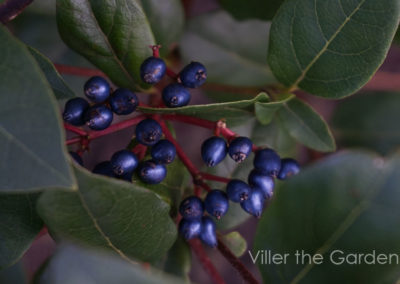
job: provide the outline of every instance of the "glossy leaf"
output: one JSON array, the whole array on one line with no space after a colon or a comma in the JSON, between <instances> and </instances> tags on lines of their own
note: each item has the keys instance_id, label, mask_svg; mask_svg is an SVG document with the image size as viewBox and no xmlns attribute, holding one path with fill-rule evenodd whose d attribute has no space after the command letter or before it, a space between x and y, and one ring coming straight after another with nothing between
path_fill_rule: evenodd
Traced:
<instances>
[{"instance_id":1,"label":"glossy leaf","mask_svg":"<svg viewBox=\"0 0 400 284\"><path fill-rule=\"evenodd\" d=\"M176 237L176 228L169 216L169 206L153 193L146 189L129 183L92 174L80 168L75 171L78 179L79 187L78 191L72 193L57 191L47 191L41 197L38 203L38 211L51 232L57 236L75 240L92 246L106 248L115 252L123 258L127 260L134 258L145 261L153 261L161 257L172 245Z\"/></svg>"},{"instance_id":2,"label":"glossy leaf","mask_svg":"<svg viewBox=\"0 0 400 284\"><path fill-rule=\"evenodd\" d=\"M133 264L122 260L114 255L103 252L92 250L74 245L70 245L63 244L52 258L42 274L38 280L38 284L85 284L89 283L104 284L114 283L123 284L133 283L152 284L164 283L169 284L175 283L180 284L184 283L180 279L150 268L145 270L139 263Z\"/></svg>"},{"instance_id":3,"label":"glossy leaf","mask_svg":"<svg viewBox=\"0 0 400 284\"><path fill-rule=\"evenodd\" d=\"M184 11L180 0L165 0L161 1L157 0L141 0L140 2L142 6L147 18L149 22L157 44L159 44L163 47L159 50L163 54L167 54L172 44L177 42L179 40L184 28Z\"/></svg>"},{"instance_id":4,"label":"glossy leaf","mask_svg":"<svg viewBox=\"0 0 400 284\"><path fill-rule=\"evenodd\" d=\"M44 74L52 89L57 99L66 99L75 97L74 92L70 89L61 76L55 68L52 62L37 50L31 47L28 47L29 51L36 60L39 66Z\"/></svg>"},{"instance_id":5,"label":"glossy leaf","mask_svg":"<svg viewBox=\"0 0 400 284\"><path fill-rule=\"evenodd\" d=\"M234 20L228 13L219 11L202 15L195 18L190 21L181 42L180 48L185 62L198 61L205 65L208 73L207 82L237 86L261 86L275 82L274 78L266 63L266 51L268 47L269 23L256 20L252 20L240 22Z\"/></svg>"},{"instance_id":6,"label":"glossy leaf","mask_svg":"<svg viewBox=\"0 0 400 284\"><path fill-rule=\"evenodd\" d=\"M38 194L0 194L0 246L0 270L5 268L17 262L17 261L25 252L29 247L41 229L43 224L36 212L35 207Z\"/></svg>"},{"instance_id":7,"label":"glossy leaf","mask_svg":"<svg viewBox=\"0 0 400 284\"><path fill-rule=\"evenodd\" d=\"M13 37L4 27L0 25L0 40L1 44L0 61L0 150L0 192L21 192L36 191L44 188L53 187L71 189L75 187L75 182L65 156L64 136L61 127L61 120L55 98L40 68L25 46Z\"/></svg>"},{"instance_id":8,"label":"glossy leaf","mask_svg":"<svg viewBox=\"0 0 400 284\"><path fill-rule=\"evenodd\" d=\"M398 0L384 0L380 1L370 0L338 1L330 0L287 0L281 7L275 17L271 28L268 61L274 74L280 82L292 89L298 87L315 95L330 98L339 98L350 95L362 87L371 77L383 61L387 53L399 22L400 6Z\"/></svg>"},{"instance_id":9,"label":"glossy leaf","mask_svg":"<svg viewBox=\"0 0 400 284\"><path fill-rule=\"evenodd\" d=\"M298 99L293 99L285 104L277 113L280 121L292 137L299 141L301 143L310 148L323 152L334 151L336 146L334 139L328 126L321 116L317 113L306 103Z\"/></svg>"},{"instance_id":10,"label":"glossy leaf","mask_svg":"<svg viewBox=\"0 0 400 284\"><path fill-rule=\"evenodd\" d=\"M177 108L157 108L139 107L140 110L145 113L174 114L188 115L210 120L217 121L223 118L227 120L227 125L237 125L242 123L254 116L254 105L256 104L262 107L271 103L268 97L265 93L261 93L253 99L232 102L207 104L203 105L193 105Z\"/></svg>"},{"instance_id":11,"label":"glossy leaf","mask_svg":"<svg viewBox=\"0 0 400 284\"><path fill-rule=\"evenodd\" d=\"M236 257L240 257L241 256L246 252L247 248L247 244L246 240L242 237L240 233L236 231L233 231L221 237L223 241L230 249Z\"/></svg>"},{"instance_id":12,"label":"glossy leaf","mask_svg":"<svg viewBox=\"0 0 400 284\"><path fill-rule=\"evenodd\" d=\"M400 98L399 93L364 93L351 98L340 103L335 112L332 119L332 127L339 144L343 147L366 147L378 151L383 154L387 154L399 147L400 143L400 111L399 113Z\"/></svg>"},{"instance_id":13,"label":"glossy leaf","mask_svg":"<svg viewBox=\"0 0 400 284\"><path fill-rule=\"evenodd\" d=\"M339 257L351 254L371 253L375 250L376 254L400 254L400 246L398 241L400 234L398 229L400 224L398 203L400 199L398 188L400 173L400 154L388 161L367 152L342 152L321 161L304 170L301 174L284 183L263 215L257 230L253 255L255 256L258 250L266 250L275 253L289 253L286 264L274 265L275 264L262 265L258 258L258 264L265 283L394 283L398 278L398 264L378 264L375 257L375 265L362 262L355 265L350 262L355 259L351 255L349 259L338 265L333 262L340 261ZM321 254L323 258L322 264L315 265L300 261L296 264L295 250L311 254ZM332 254L336 249L343 253Z\"/></svg>"},{"instance_id":14,"label":"glossy leaf","mask_svg":"<svg viewBox=\"0 0 400 284\"><path fill-rule=\"evenodd\" d=\"M147 46L155 44L155 39L143 8L139 2L134 0L123 1L97 0L84 1L70 0L57 0L57 21L60 34L65 43L77 52L81 54L107 74L110 79L119 87L123 87L137 89L141 86L145 87L141 82L139 74L141 64L147 57L151 55L151 49Z\"/></svg>"},{"instance_id":15,"label":"glossy leaf","mask_svg":"<svg viewBox=\"0 0 400 284\"><path fill-rule=\"evenodd\" d=\"M232 14L236 18L240 20L246 19L257 18L263 20L270 20L273 18L281 4L285 1L283 0L249 0L245 1L239 0L220 0L222 7Z\"/></svg>"}]
</instances>

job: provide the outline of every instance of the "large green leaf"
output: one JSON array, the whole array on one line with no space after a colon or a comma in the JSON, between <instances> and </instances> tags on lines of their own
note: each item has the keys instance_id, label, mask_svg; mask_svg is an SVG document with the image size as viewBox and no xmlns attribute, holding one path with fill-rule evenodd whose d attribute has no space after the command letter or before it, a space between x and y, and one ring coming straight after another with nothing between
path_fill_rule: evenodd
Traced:
<instances>
[{"instance_id":1,"label":"large green leaf","mask_svg":"<svg viewBox=\"0 0 400 284\"><path fill-rule=\"evenodd\" d=\"M279 97L279 100L276 100L267 104L263 103L256 102L255 105L255 113L258 120L263 124L268 124L272 121L274 117L276 112L292 99L294 98L294 95L290 94L284 94Z\"/></svg>"},{"instance_id":2,"label":"large green leaf","mask_svg":"<svg viewBox=\"0 0 400 284\"><path fill-rule=\"evenodd\" d=\"M136 89L143 85L140 79L140 65L151 53L149 46L156 42L147 17L139 1L131 0L124 1L122 0L113 1L109 0L87 0L83 1L75 0L57 0L57 21L60 34L63 40L73 49L85 57L107 74L110 79L118 86L123 87Z\"/></svg>"},{"instance_id":3,"label":"large green leaf","mask_svg":"<svg viewBox=\"0 0 400 284\"><path fill-rule=\"evenodd\" d=\"M256 146L267 146L274 149L283 157L295 157L296 153L296 144L294 139L280 126L276 120L267 125L263 125L253 120L242 126L234 129L236 133L250 138ZM214 173L223 177L240 179L246 182L248 175L253 168L253 153L250 157L240 164L235 163L232 159L227 158L216 167L214 169ZM243 210L239 204L230 202L230 207L226 215L220 220L216 222L218 228L222 230L230 229L236 227L244 222L249 218L254 218ZM220 183L213 183L213 188L225 190L226 186Z\"/></svg>"},{"instance_id":4,"label":"large green leaf","mask_svg":"<svg viewBox=\"0 0 400 284\"><path fill-rule=\"evenodd\" d=\"M147 113L170 114L176 114L187 115L201 118L216 121L220 119L226 119L228 126L237 125L245 122L254 116L255 112L262 120L267 114L263 111L267 112L267 108L275 108L282 102L271 102L268 96L264 93L261 93L252 99L231 102L200 105L193 105L177 108L157 108L139 107L140 111ZM293 98L294 97L287 97L282 103Z\"/></svg>"},{"instance_id":5,"label":"large green leaf","mask_svg":"<svg viewBox=\"0 0 400 284\"><path fill-rule=\"evenodd\" d=\"M0 26L0 40L1 44L0 61L0 142L0 191L12 192L21 191L33 191L49 187L71 188L75 187L75 182L65 157L64 136L60 126L61 121L57 105L51 89L38 65L25 46L9 34L5 27Z\"/></svg>"},{"instance_id":6,"label":"large green leaf","mask_svg":"<svg viewBox=\"0 0 400 284\"><path fill-rule=\"evenodd\" d=\"M220 0L222 7L228 11L236 18L240 20L252 18L256 18L264 20L271 20L274 16L278 9L285 0L249 0L245 1L241 0Z\"/></svg>"},{"instance_id":7,"label":"large green leaf","mask_svg":"<svg viewBox=\"0 0 400 284\"><path fill-rule=\"evenodd\" d=\"M182 237L178 237L176 241L169 251L164 260L161 264L160 267L162 270L170 274L175 275L181 278L184 278L187 283L190 283L189 274L191 267L191 253L189 245Z\"/></svg>"},{"instance_id":8,"label":"large green leaf","mask_svg":"<svg viewBox=\"0 0 400 284\"><path fill-rule=\"evenodd\" d=\"M39 275L38 284L86 284L90 283L103 284L115 283L122 284L140 283L141 284L157 284L161 283L172 284L180 284L185 283L179 279L151 268L145 269L138 264L134 265L122 260L114 255L88 249L88 248L65 244L60 247L52 258L40 277Z\"/></svg>"},{"instance_id":9,"label":"large green leaf","mask_svg":"<svg viewBox=\"0 0 400 284\"><path fill-rule=\"evenodd\" d=\"M292 137L293 137L306 146L316 150L325 152L334 151L336 147L334 139L328 126L321 116L317 113L307 104L299 99L294 99L284 104L277 112L279 119Z\"/></svg>"},{"instance_id":10,"label":"large green leaf","mask_svg":"<svg viewBox=\"0 0 400 284\"><path fill-rule=\"evenodd\" d=\"M157 0L141 0L140 2L151 26L157 44L162 44L161 54L166 54L173 43L175 43L179 40L184 28L184 11L180 0L165 0L161 1Z\"/></svg>"},{"instance_id":11,"label":"large green leaf","mask_svg":"<svg viewBox=\"0 0 400 284\"><path fill-rule=\"evenodd\" d=\"M76 240L94 246L106 248L115 252L125 259L134 258L145 261L153 261L161 257L172 245L176 238L176 228L169 216L169 206L150 191L142 187L136 186L120 180L108 178L92 174L80 168L75 170L80 188L76 192L46 191L38 201L38 209L39 213L51 232L58 236Z\"/></svg>"},{"instance_id":12,"label":"large green leaf","mask_svg":"<svg viewBox=\"0 0 400 284\"><path fill-rule=\"evenodd\" d=\"M394 43L397 43L395 44L400 45L400 29L398 28L397 27L397 31L394 38Z\"/></svg>"},{"instance_id":13,"label":"large green leaf","mask_svg":"<svg viewBox=\"0 0 400 284\"><path fill-rule=\"evenodd\" d=\"M38 63L51 87L52 87L54 93L57 99L66 99L70 98L75 97L74 92L70 89L61 76L55 68L52 62L37 50L31 47L28 47L29 50Z\"/></svg>"},{"instance_id":14,"label":"large green leaf","mask_svg":"<svg viewBox=\"0 0 400 284\"><path fill-rule=\"evenodd\" d=\"M400 93L378 93L364 93L353 97L340 103L335 112L332 119L332 127L339 144L344 147L351 147L356 146L367 147L380 152L386 154L400 146L400 114L399 110L400 102Z\"/></svg>"},{"instance_id":15,"label":"large green leaf","mask_svg":"<svg viewBox=\"0 0 400 284\"><path fill-rule=\"evenodd\" d=\"M19 259L30 246L31 243L39 232L43 225L43 224L36 212L35 207L38 194L0 194L0 270L13 264Z\"/></svg>"},{"instance_id":16,"label":"large green leaf","mask_svg":"<svg viewBox=\"0 0 400 284\"><path fill-rule=\"evenodd\" d=\"M364 85L372 76L384 60L399 22L400 5L398 0L354 0L350 1L324 0L287 0L281 7L275 17L271 28L268 61L277 79L291 89L298 87L315 95L330 98L340 98L352 94Z\"/></svg>"},{"instance_id":17,"label":"large green leaf","mask_svg":"<svg viewBox=\"0 0 400 284\"><path fill-rule=\"evenodd\" d=\"M7 268L0 271L0 283L5 284L11 283L14 284L28 284L28 280L26 275L24 269L22 261L20 261L15 264Z\"/></svg>"},{"instance_id":18,"label":"large green leaf","mask_svg":"<svg viewBox=\"0 0 400 284\"><path fill-rule=\"evenodd\" d=\"M183 57L185 62L198 61L203 63L207 69L208 77L206 82L212 82L236 86L261 86L275 82L275 80L267 65L266 51L268 46L269 23L256 20L252 20L240 22L236 21L226 12L215 12L202 15L192 19L189 23L180 45Z\"/></svg>"},{"instance_id":19,"label":"large green leaf","mask_svg":"<svg viewBox=\"0 0 400 284\"><path fill-rule=\"evenodd\" d=\"M400 245L398 241L400 237L400 213L398 204L400 200L399 183L400 185L400 154L389 161L385 161L380 157L364 152L342 152L319 162L284 184L263 216L257 230L253 257L260 250L266 250L273 253L289 253L286 264L262 264L257 260L261 273L266 283L395 283L399 276L399 264L394 261L390 264L378 264L375 256L375 265L363 262L355 265L350 263L355 258L349 254L373 253L380 254L400 254ZM296 262L295 251L311 254L321 254L323 258L322 264L315 265L308 262ZM349 261L338 265L333 262L340 261L339 256L350 256ZM370 256L367 261L372 261ZM332 255L335 250L339 251Z\"/></svg>"}]
</instances>

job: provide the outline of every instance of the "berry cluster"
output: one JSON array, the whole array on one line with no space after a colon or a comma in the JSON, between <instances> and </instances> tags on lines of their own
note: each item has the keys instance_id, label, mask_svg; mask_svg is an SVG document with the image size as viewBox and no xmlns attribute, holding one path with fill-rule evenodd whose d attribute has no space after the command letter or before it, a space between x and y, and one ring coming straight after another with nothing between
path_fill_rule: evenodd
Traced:
<instances>
[{"instance_id":1,"label":"berry cluster","mask_svg":"<svg viewBox=\"0 0 400 284\"><path fill-rule=\"evenodd\" d=\"M201 147L201 156L207 167L213 167L219 164L228 155L237 163L243 162L254 151L254 168L248 176L248 183L237 179L228 180L226 191L204 187L208 192L204 201L197 196L189 196L180 203L179 211L182 218L179 225L179 232L187 240L198 237L206 244L212 247L217 246L216 227L213 217L218 220L228 212L229 206L229 201L239 203L244 210L250 214L257 217L261 215L266 201L272 197L276 178L283 180L299 172L299 164L293 159L288 158L282 159L274 150L267 148L261 149L255 146L249 138L237 136L236 134L219 136L221 129L216 122L216 135L204 141ZM148 184L157 184L164 180L167 174L167 165L173 162L177 153L176 144L162 121L155 117L156 120L149 118L140 118L135 131L135 141L137 145L131 150L124 149L114 153L109 161L103 161L95 166L93 173L130 181L135 172L140 180ZM65 122L74 126L82 126L86 124L89 128L95 131L104 130L112 124L113 114L126 115L133 113L139 105L139 101L135 93L127 89L119 88L113 91L107 81L103 77L96 76L89 79L84 86L84 93L88 100L81 98L75 98L67 101L63 115ZM140 75L143 82L151 85L156 84L170 71L169 76L175 78L174 82L166 86L162 91L162 99L165 106L172 108L186 106L189 102L191 97L188 88L195 88L200 86L205 82L207 75L205 67L197 62L189 63L178 75L172 74L163 60L158 57L158 46L153 46L153 55L143 62L140 69ZM196 181L202 180L201 174L197 177L199 171L192 165L182 153L178 151L182 160ZM77 152L69 152L76 162L83 166L82 158ZM142 147L141 155L137 155L135 150L138 146ZM164 128L167 139L162 139ZM145 159L147 151L149 158Z\"/></svg>"},{"instance_id":2,"label":"berry cluster","mask_svg":"<svg viewBox=\"0 0 400 284\"><path fill-rule=\"evenodd\" d=\"M224 139L215 135L203 142L201 149L201 155L203 160L208 167L215 166L225 159L228 154L235 162L239 163L244 161L249 156L253 149L256 149L254 161L253 160L254 168L250 173L248 177L248 183L237 179L233 179L229 181L226 188L226 192L216 189L209 191L204 201L195 196L191 196L182 201L180 205L180 213L183 218L180 223L179 228L180 234L187 240L198 237L206 244L212 247L217 245L214 220L207 216L203 216L204 211L218 220L227 213L229 206L229 200L236 203L240 203L241 207L248 213L256 217L260 217L264 207L265 202L272 197L275 183L274 178L283 180L293 175L297 174L300 170L299 164L294 159L288 158L281 159L275 151L267 148L263 149L257 149L249 138L245 137L235 137L228 145Z\"/></svg>"},{"instance_id":3,"label":"berry cluster","mask_svg":"<svg viewBox=\"0 0 400 284\"><path fill-rule=\"evenodd\" d=\"M128 150L121 150L113 154L110 161L103 161L95 166L93 173L121 179L131 181L135 170L142 181L149 184L156 184L161 182L167 175L166 165L172 163L176 155L175 146L169 141L162 138L162 129L159 123L152 119L144 119L137 125L135 133L137 142L151 149L150 153L151 159L140 162L136 154ZM89 79L84 86L84 93L87 99L81 98L74 98L67 101L64 108L63 117L65 122L74 126L82 126L86 124L90 129L97 131L103 130L110 126L113 120L113 114L126 115L133 113L139 104L138 96L133 92L124 88L119 88L113 91L108 81L98 75ZM190 94L187 88L193 88L201 86L206 81L206 69L201 63L191 62L178 74L177 82L166 86L162 93L163 102L168 107L180 107L188 104L190 100ZM148 84L156 84L163 78L167 70L165 62L159 57L151 56L142 63L140 70L141 79ZM81 157L77 152L69 152L77 164L84 165Z\"/></svg>"}]
</instances>

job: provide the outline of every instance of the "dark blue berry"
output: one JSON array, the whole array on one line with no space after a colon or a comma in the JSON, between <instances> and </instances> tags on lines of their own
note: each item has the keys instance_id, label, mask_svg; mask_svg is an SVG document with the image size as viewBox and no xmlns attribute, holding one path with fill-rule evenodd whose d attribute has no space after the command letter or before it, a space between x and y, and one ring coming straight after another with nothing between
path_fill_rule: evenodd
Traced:
<instances>
[{"instance_id":1,"label":"dark blue berry","mask_svg":"<svg viewBox=\"0 0 400 284\"><path fill-rule=\"evenodd\" d=\"M245 137L237 137L231 141L229 145L228 152L230 156L234 161L239 163L244 161L252 151L252 147L253 143L252 142L249 138Z\"/></svg>"},{"instance_id":2,"label":"dark blue berry","mask_svg":"<svg viewBox=\"0 0 400 284\"><path fill-rule=\"evenodd\" d=\"M255 157L253 162L256 169L268 175L275 177L277 176L280 170L281 164L281 160L279 156L274 150L270 149L263 149L256 152Z\"/></svg>"},{"instance_id":3,"label":"dark blue berry","mask_svg":"<svg viewBox=\"0 0 400 284\"><path fill-rule=\"evenodd\" d=\"M264 194L261 189L256 188L252 188L252 190L249 196L249 198L241 203L241 207L248 213L258 218L261 216L264 206L265 201Z\"/></svg>"},{"instance_id":4,"label":"dark blue berry","mask_svg":"<svg viewBox=\"0 0 400 284\"><path fill-rule=\"evenodd\" d=\"M110 161L114 172L117 176L127 176L132 175L132 174L137 167L139 162L138 158L137 157L133 152L126 150L122 150L113 154Z\"/></svg>"},{"instance_id":5,"label":"dark blue berry","mask_svg":"<svg viewBox=\"0 0 400 284\"><path fill-rule=\"evenodd\" d=\"M227 147L226 143L224 139L216 136L214 136L204 141L201 147L201 155L203 160L206 164L208 167L212 167L218 164L219 163L224 159L227 154Z\"/></svg>"},{"instance_id":6,"label":"dark blue berry","mask_svg":"<svg viewBox=\"0 0 400 284\"><path fill-rule=\"evenodd\" d=\"M229 208L229 201L227 196L226 193L220 190L213 190L209 192L208 193L204 202L206 211L211 215L218 219L219 219L226 214Z\"/></svg>"},{"instance_id":7,"label":"dark blue berry","mask_svg":"<svg viewBox=\"0 0 400 284\"><path fill-rule=\"evenodd\" d=\"M92 172L96 174L102 175L110 177L116 177L116 176L114 172L110 161L104 161L102 162L101 162L95 166Z\"/></svg>"},{"instance_id":8,"label":"dark blue berry","mask_svg":"<svg viewBox=\"0 0 400 284\"><path fill-rule=\"evenodd\" d=\"M167 170L164 164L157 164L156 162L152 160L142 162L139 166L138 171L139 178L144 182L148 184L157 184L161 182L165 178L167 174Z\"/></svg>"},{"instance_id":9,"label":"dark blue berry","mask_svg":"<svg viewBox=\"0 0 400 284\"><path fill-rule=\"evenodd\" d=\"M84 92L88 99L96 103L101 103L107 100L110 94L110 86L106 79L103 78L99 76L94 76L87 81L84 86Z\"/></svg>"},{"instance_id":10,"label":"dark blue berry","mask_svg":"<svg viewBox=\"0 0 400 284\"><path fill-rule=\"evenodd\" d=\"M190 196L186 198L180 203L179 210L179 211L181 215L184 219L199 219L203 216L204 210L204 206L203 201L199 198L195 196Z\"/></svg>"},{"instance_id":11,"label":"dark blue berry","mask_svg":"<svg viewBox=\"0 0 400 284\"><path fill-rule=\"evenodd\" d=\"M79 154L75 152L69 151L69 153L76 163L77 163L82 166L83 166L83 162L82 158Z\"/></svg>"},{"instance_id":12,"label":"dark blue berry","mask_svg":"<svg viewBox=\"0 0 400 284\"><path fill-rule=\"evenodd\" d=\"M201 220L199 219L189 219L191 220L185 219L181 219L178 230L180 234L185 240L189 240L195 238L199 236L201 232Z\"/></svg>"},{"instance_id":13,"label":"dark blue berry","mask_svg":"<svg viewBox=\"0 0 400 284\"><path fill-rule=\"evenodd\" d=\"M125 174L121 176L117 176L115 177L121 180L124 180L130 182L132 182L132 178L133 174L132 173L128 173L126 174Z\"/></svg>"},{"instance_id":14,"label":"dark blue berry","mask_svg":"<svg viewBox=\"0 0 400 284\"><path fill-rule=\"evenodd\" d=\"M227 190L226 188L227 195L230 200L234 202L241 202L247 199L250 193L251 189L249 185L241 180L233 179L227 185Z\"/></svg>"},{"instance_id":15,"label":"dark blue berry","mask_svg":"<svg viewBox=\"0 0 400 284\"><path fill-rule=\"evenodd\" d=\"M170 108L180 107L185 106L189 103L191 96L188 90L182 85L178 83L173 83L164 88L162 92L162 98L165 105Z\"/></svg>"},{"instance_id":16,"label":"dark blue berry","mask_svg":"<svg viewBox=\"0 0 400 284\"><path fill-rule=\"evenodd\" d=\"M154 56L147 58L142 64L140 68L140 74L143 81L144 82L148 84L155 84L159 82L162 78L164 75L166 71L166 64L161 58L153 57Z\"/></svg>"},{"instance_id":17,"label":"dark blue berry","mask_svg":"<svg viewBox=\"0 0 400 284\"><path fill-rule=\"evenodd\" d=\"M297 161L293 159L289 158L285 158L281 160L281 168L277 178L283 180L288 178L299 173L300 171L300 167Z\"/></svg>"},{"instance_id":18,"label":"dark blue berry","mask_svg":"<svg viewBox=\"0 0 400 284\"><path fill-rule=\"evenodd\" d=\"M161 140L155 144L152 148L151 151L151 155L152 159L158 163L165 164L167 164L172 163L176 155L176 149L175 147L170 141L166 140Z\"/></svg>"},{"instance_id":19,"label":"dark blue berry","mask_svg":"<svg viewBox=\"0 0 400 284\"><path fill-rule=\"evenodd\" d=\"M72 125L76 126L80 126L84 124L84 114L89 107L89 104L85 99L81 98L75 98L68 100L65 105L63 116L64 121Z\"/></svg>"},{"instance_id":20,"label":"dark blue berry","mask_svg":"<svg viewBox=\"0 0 400 284\"><path fill-rule=\"evenodd\" d=\"M215 222L208 216L204 216L201 221L201 231L199 237L202 242L211 247L214 248L217 246L216 227Z\"/></svg>"},{"instance_id":21,"label":"dark blue berry","mask_svg":"<svg viewBox=\"0 0 400 284\"><path fill-rule=\"evenodd\" d=\"M274 187L274 179L270 176L256 169L253 169L250 173L248 177L248 181L250 186L259 188L263 193L265 198L269 198L273 195Z\"/></svg>"},{"instance_id":22,"label":"dark blue berry","mask_svg":"<svg viewBox=\"0 0 400 284\"><path fill-rule=\"evenodd\" d=\"M200 86L205 83L207 76L207 72L205 66L198 62L192 62L186 66L185 67L180 73L179 76L180 80L185 87L191 88L195 88Z\"/></svg>"},{"instance_id":23,"label":"dark blue berry","mask_svg":"<svg viewBox=\"0 0 400 284\"><path fill-rule=\"evenodd\" d=\"M135 131L136 135L136 138L138 142L147 146L151 146L157 143L160 139L162 135L162 131L161 127L159 123L152 119L143 119L137 126Z\"/></svg>"},{"instance_id":24,"label":"dark blue berry","mask_svg":"<svg viewBox=\"0 0 400 284\"><path fill-rule=\"evenodd\" d=\"M113 118L113 114L111 110L107 107L103 105L95 105L91 107L85 112L84 118L85 122L89 127L90 128L94 130L103 130L107 128L112 122Z\"/></svg>"},{"instance_id":25,"label":"dark blue berry","mask_svg":"<svg viewBox=\"0 0 400 284\"><path fill-rule=\"evenodd\" d=\"M111 108L113 112L119 115L126 115L131 113L134 112L137 107L139 103L139 101L135 93L127 89L121 88L120 88L113 92L109 102Z\"/></svg>"}]
</instances>

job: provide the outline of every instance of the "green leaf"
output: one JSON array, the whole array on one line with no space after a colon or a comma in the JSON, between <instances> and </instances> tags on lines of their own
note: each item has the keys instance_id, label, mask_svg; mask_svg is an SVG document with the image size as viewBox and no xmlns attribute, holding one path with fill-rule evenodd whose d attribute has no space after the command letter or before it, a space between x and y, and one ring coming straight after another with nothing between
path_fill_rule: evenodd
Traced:
<instances>
[{"instance_id":1,"label":"green leaf","mask_svg":"<svg viewBox=\"0 0 400 284\"><path fill-rule=\"evenodd\" d=\"M354 265L349 263L354 258L350 254L372 253L375 249L376 254L400 254L399 208L400 194L398 189L400 174L400 154L385 162L382 158L366 152L342 152L319 162L306 169L299 175L284 183L261 218L256 235L253 256L260 250L266 250L273 253L289 253L286 264L262 264L257 260L263 279L267 283L395 283L398 278L399 263L377 264L375 259L375 265L363 263ZM321 254L323 258L322 264L314 265L307 262L296 261L295 254L296 250L311 254ZM350 256L350 261L337 265L331 261L332 255L337 262L339 254L331 254L336 250L342 251L344 256Z\"/></svg>"},{"instance_id":2,"label":"green leaf","mask_svg":"<svg viewBox=\"0 0 400 284\"><path fill-rule=\"evenodd\" d=\"M323 152L334 151L336 147L334 139L328 126L321 116L317 113L307 104L299 99L294 99L284 104L285 105L277 113L280 121L292 137L296 139L301 143L310 148Z\"/></svg>"},{"instance_id":3,"label":"green leaf","mask_svg":"<svg viewBox=\"0 0 400 284\"><path fill-rule=\"evenodd\" d=\"M155 45L155 40L146 15L141 5L138 1L132 0L123 1L99 0L79 1L73 0L57 0L57 21L60 34L65 43L77 52L81 54L107 74L107 75L117 86L135 89L146 86L141 83L140 76L140 66L143 61L152 54L149 45Z\"/></svg>"},{"instance_id":4,"label":"green leaf","mask_svg":"<svg viewBox=\"0 0 400 284\"><path fill-rule=\"evenodd\" d=\"M281 5L285 0L249 0L245 1L241 0L220 0L222 7L232 14L236 18L240 20L252 18L257 18L263 20L271 20L274 16Z\"/></svg>"},{"instance_id":5,"label":"green leaf","mask_svg":"<svg viewBox=\"0 0 400 284\"><path fill-rule=\"evenodd\" d=\"M261 86L276 82L266 63L266 52L268 45L269 23L256 20L239 22L234 20L228 13L219 11L202 15L191 20L181 41L180 48L184 61L188 62L193 61L198 61L203 63L207 69L208 76L207 82L237 86Z\"/></svg>"},{"instance_id":6,"label":"green leaf","mask_svg":"<svg viewBox=\"0 0 400 284\"><path fill-rule=\"evenodd\" d=\"M242 237L240 233L236 231L233 231L221 237L223 241L230 249L236 257L239 257L243 255L247 249L247 244L246 240Z\"/></svg>"},{"instance_id":7,"label":"green leaf","mask_svg":"<svg viewBox=\"0 0 400 284\"><path fill-rule=\"evenodd\" d=\"M269 124L273 119L275 115L275 113L289 101L295 97L294 95L290 94L286 94L281 96L280 96L279 100L274 101L270 103L266 104L256 102L255 105L255 113L258 120L263 124Z\"/></svg>"},{"instance_id":8,"label":"green leaf","mask_svg":"<svg viewBox=\"0 0 400 284\"><path fill-rule=\"evenodd\" d=\"M280 82L292 89L298 87L315 95L330 98L342 98L355 92L366 84L384 60L389 48L399 21L400 6L398 0L364 0L342 1L312 0L287 0L281 7L275 17L271 27L268 61L274 74Z\"/></svg>"},{"instance_id":9,"label":"green leaf","mask_svg":"<svg viewBox=\"0 0 400 284\"><path fill-rule=\"evenodd\" d=\"M274 120L269 125L262 125L256 121L250 121L239 128L233 129L242 136L246 136L250 138L256 146L267 146L274 149L283 157L296 157L296 145L295 141L283 128L279 126L276 120ZM239 164L235 163L232 159L227 158L216 168L214 173L223 177L240 179L247 182L247 178L250 172L253 168L253 154L243 162ZM239 204L230 202L230 207L226 215L217 222L216 223L219 230L233 229L244 222L248 219L253 217L244 211ZM225 186L221 186L221 183L212 184L214 188L225 190Z\"/></svg>"},{"instance_id":10,"label":"green leaf","mask_svg":"<svg viewBox=\"0 0 400 284\"><path fill-rule=\"evenodd\" d=\"M156 43L162 45L162 48L160 50L161 54L167 54L172 44L177 42L180 38L183 31L184 25L184 11L180 0L165 0L161 1L157 0L141 0L140 2L151 26L152 31L156 40Z\"/></svg>"},{"instance_id":11,"label":"green leaf","mask_svg":"<svg viewBox=\"0 0 400 284\"><path fill-rule=\"evenodd\" d=\"M92 246L106 248L115 252L125 259L134 258L145 261L153 261L161 257L172 245L176 238L176 228L169 216L169 206L153 193L146 189L120 180L108 178L92 174L81 168L75 170L80 188L75 192L47 191L39 198L38 209L40 215L50 230L58 236L79 241Z\"/></svg>"},{"instance_id":12,"label":"green leaf","mask_svg":"<svg viewBox=\"0 0 400 284\"><path fill-rule=\"evenodd\" d=\"M32 242L41 229L43 224L36 212L35 205L39 194L0 194L0 246L0 270L5 268L17 262L18 260L30 246Z\"/></svg>"},{"instance_id":13,"label":"green leaf","mask_svg":"<svg viewBox=\"0 0 400 284\"><path fill-rule=\"evenodd\" d=\"M0 25L0 40L1 44L0 61L0 147L1 151L0 158L0 192L21 192L36 191L43 188L54 187L68 189L73 189L75 185L74 178L65 157L64 135L61 129L61 121L56 101L46 80L34 59L24 45L15 39L4 27Z\"/></svg>"},{"instance_id":14,"label":"green leaf","mask_svg":"<svg viewBox=\"0 0 400 284\"><path fill-rule=\"evenodd\" d=\"M44 74L52 89L57 99L66 99L75 97L74 92L70 89L61 76L55 68L52 62L37 50L33 48L28 46L28 49L36 60L39 66Z\"/></svg>"},{"instance_id":15,"label":"green leaf","mask_svg":"<svg viewBox=\"0 0 400 284\"><path fill-rule=\"evenodd\" d=\"M193 105L177 108L159 108L139 107L140 111L145 113L164 114L176 114L187 115L205 119L215 121L222 119L226 119L228 126L237 125L242 123L254 116L254 107L256 103L260 107L270 104L275 104L274 102L270 102L268 95L264 93L261 93L252 99L231 102L200 105Z\"/></svg>"},{"instance_id":16,"label":"green leaf","mask_svg":"<svg viewBox=\"0 0 400 284\"><path fill-rule=\"evenodd\" d=\"M145 269L139 264L134 265L122 260L114 255L88 249L84 247L80 247L73 245L67 245L63 244L57 251L40 277L38 283L41 284L85 284L89 283L104 284L114 283L123 284L139 283L142 284L157 284L161 283L170 284L180 284L185 283L179 279L151 268Z\"/></svg>"},{"instance_id":17,"label":"green leaf","mask_svg":"<svg viewBox=\"0 0 400 284\"><path fill-rule=\"evenodd\" d=\"M190 283L189 274L191 267L191 253L190 248L187 242L180 237L178 237L176 241L172 247L169 251L164 261L162 266L162 270L167 273L177 276L181 278L184 278L187 283Z\"/></svg>"},{"instance_id":18,"label":"green leaf","mask_svg":"<svg viewBox=\"0 0 400 284\"><path fill-rule=\"evenodd\" d=\"M367 147L383 154L387 154L397 148L400 144L400 111L399 113L400 98L399 93L385 93L377 92L375 93L364 93L353 97L340 103L336 109L332 119L332 125L335 136L342 147Z\"/></svg>"},{"instance_id":19,"label":"green leaf","mask_svg":"<svg viewBox=\"0 0 400 284\"><path fill-rule=\"evenodd\" d=\"M397 27L397 31L394 38L394 43L398 45L400 45L400 29L398 28Z\"/></svg>"}]
</instances>

